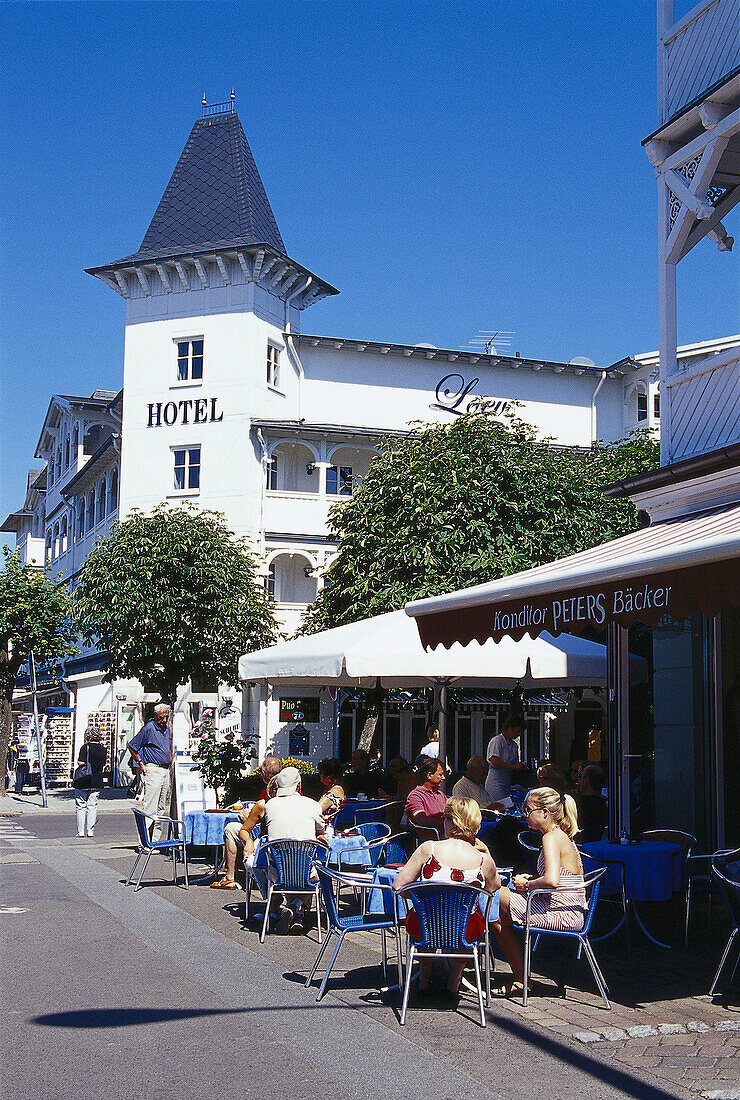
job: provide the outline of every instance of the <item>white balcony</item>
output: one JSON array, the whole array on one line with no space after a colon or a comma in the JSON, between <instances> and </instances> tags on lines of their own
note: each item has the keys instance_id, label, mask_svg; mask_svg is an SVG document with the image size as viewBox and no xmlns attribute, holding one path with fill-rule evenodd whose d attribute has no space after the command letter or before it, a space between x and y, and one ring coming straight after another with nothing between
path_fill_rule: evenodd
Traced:
<instances>
[{"instance_id":1,"label":"white balcony","mask_svg":"<svg viewBox=\"0 0 740 1100\"><path fill-rule=\"evenodd\" d=\"M704 0L696 5L682 18L673 23L673 0L663 0L662 6L664 29L659 34L659 127L720 82L740 65L740 6L736 0Z\"/></svg>"},{"instance_id":2,"label":"white balcony","mask_svg":"<svg viewBox=\"0 0 740 1100\"><path fill-rule=\"evenodd\" d=\"M318 494L286 491L268 490L265 495L264 510L264 530L270 533L295 533L312 536L325 536L327 532L328 508L339 498L322 496Z\"/></svg>"}]
</instances>

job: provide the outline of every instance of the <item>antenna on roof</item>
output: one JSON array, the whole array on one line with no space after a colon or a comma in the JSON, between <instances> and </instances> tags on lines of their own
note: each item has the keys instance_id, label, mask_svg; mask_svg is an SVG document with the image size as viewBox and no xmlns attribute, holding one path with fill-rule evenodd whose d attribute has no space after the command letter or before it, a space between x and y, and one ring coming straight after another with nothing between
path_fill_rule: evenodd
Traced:
<instances>
[{"instance_id":1,"label":"antenna on roof","mask_svg":"<svg viewBox=\"0 0 740 1100\"><path fill-rule=\"evenodd\" d=\"M478 330L475 336L473 336L463 350L471 349L487 355L493 354L497 354L497 347L501 347L510 348L513 336L515 335L515 331L495 330Z\"/></svg>"}]
</instances>

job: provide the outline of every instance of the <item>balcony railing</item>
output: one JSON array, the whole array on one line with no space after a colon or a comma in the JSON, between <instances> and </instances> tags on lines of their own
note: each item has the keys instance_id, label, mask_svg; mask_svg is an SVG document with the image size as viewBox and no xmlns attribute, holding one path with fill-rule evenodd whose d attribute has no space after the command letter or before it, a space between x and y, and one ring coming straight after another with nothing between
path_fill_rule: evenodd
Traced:
<instances>
[{"instance_id":1,"label":"balcony railing","mask_svg":"<svg viewBox=\"0 0 740 1100\"><path fill-rule=\"evenodd\" d=\"M659 35L659 126L663 124L718 83L740 65L740 6L736 0L702 0L683 17ZM664 0L666 14L672 9L672 0Z\"/></svg>"},{"instance_id":2,"label":"balcony railing","mask_svg":"<svg viewBox=\"0 0 740 1100\"><path fill-rule=\"evenodd\" d=\"M662 458L662 464L707 453L740 441L740 348L731 348L671 376L662 383L662 387L669 395L669 426L663 425L665 447L667 452Z\"/></svg>"}]
</instances>

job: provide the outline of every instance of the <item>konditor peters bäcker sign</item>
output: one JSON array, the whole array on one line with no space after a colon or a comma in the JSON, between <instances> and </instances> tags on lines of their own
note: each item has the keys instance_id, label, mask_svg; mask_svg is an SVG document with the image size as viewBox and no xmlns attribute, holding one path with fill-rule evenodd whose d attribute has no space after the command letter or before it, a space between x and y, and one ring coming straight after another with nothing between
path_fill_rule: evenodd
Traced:
<instances>
[{"instance_id":1,"label":"konditor peters b\u00e4cker sign","mask_svg":"<svg viewBox=\"0 0 740 1100\"><path fill-rule=\"evenodd\" d=\"M552 633L558 633L578 625L592 625L601 629L608 620L618 619L623 615L639 617L644 613L654 615L656 611L667 614L672 586L646 583L640 586L628 585L569 596L564 594L539 602L527 602L517 610L496 609L493 613L493 632L509 633L513 629L526 631L532 627Z\"/></svg>"}]
</instances>

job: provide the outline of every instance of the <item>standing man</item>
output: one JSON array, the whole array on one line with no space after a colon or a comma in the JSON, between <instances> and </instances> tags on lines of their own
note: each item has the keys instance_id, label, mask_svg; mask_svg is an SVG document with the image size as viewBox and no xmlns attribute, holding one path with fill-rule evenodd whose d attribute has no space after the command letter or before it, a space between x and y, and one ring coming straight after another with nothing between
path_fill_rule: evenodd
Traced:
<instances>
[{"instance_id":1,"label":"standing man","mask_svg":"<svg viewBox=\"0 0 740 1100\"><path fill-rule=\"evenodd\" d=\"M171 709L167 704L161 703L155 706L153 719L146 723L137 735L129 742L127 747L139 769L143 782L143 793L142 800L144 812L156 818L168 815L170 791L170 774L172 762L172 733L168 726ZM156 841L161 839L162 829L159 821L155 821L151 831L151 840Z\"/></svg>"},{"instance_id":2,"label":"standing man","mask_svg":"<svg viewBox=\"0 0 740 1100\"><path fill-rule=\"evenodd\" d=\"M511 789L513 774L527 769L519 760L519 750L516 740L523 733L524 721L521 717L509 715L504 722L501 732L493 737L488 745L486 754L489 766L485 787L492 803L500 803L506 810L512 806Z\"/></svg>"}]
</instances>

